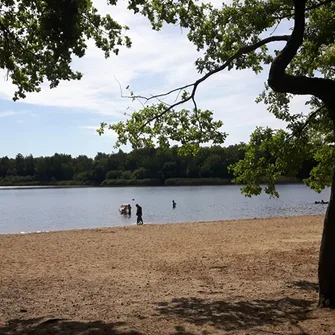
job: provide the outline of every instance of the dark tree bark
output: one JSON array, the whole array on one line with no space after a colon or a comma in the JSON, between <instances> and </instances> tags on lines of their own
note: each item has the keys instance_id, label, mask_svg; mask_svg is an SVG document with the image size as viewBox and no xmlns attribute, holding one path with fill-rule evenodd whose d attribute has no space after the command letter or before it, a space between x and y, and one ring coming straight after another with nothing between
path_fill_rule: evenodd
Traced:
<instances>
[{"instance_id":1,"label":"dark tree bark","mask_svg":"<svg viewBox=\"0 0 335 335\"><path fill-rule=\"evenodd\" d=\"M335 308L335 168L334 170L332 179L331 192L329 202L325 217L319 257L318 277L319 283L319 307L326 307ZM333 132L335 137L335 102L333 105L328 107L331 116L333 121Z\"/></svg>"},{"instance_id":2,"label":"dark tree bark","mask_svg":"<svg viewBox=\"0 0 335 335\"><path fill-rule=\"evenodd\" d=\"M286 45L280 53L274 60L271 66L268 81L269 85L274 91L302 95L312 95L322 100L326 106L330 117L333 121L334 127L334 136L335 134L335 81L321 78L311 78L304 76L294 76L286 74L285 71L303 42L305 23L305 10L306 0L294 0L295 12L295 22L293 31ZM335 308L335 170L334 172L332 182L330 199L324 222L324 226L320 250L318 274L319 284L319 306Z\"/></svg>"},{"instance_id":3,"label":"dark tree bark","mask_svg":"<svg viewBox=\"0 0 335 335\"><path fill-rule=\"evenodd\" d=\"M305 8L306 0L294 0L295 10L294 20L295 22L293 31L286 45L273 62L270 69L268 81L269 86L276 92L289 93L300 95L312 95L319 98L325 103L329 110L334 112L335 94L335 81L329 79L319 78L311 78L304 76L292 76L284 72L296 54L299 48L303 42L305 26Z\"/></svg>"},{"instance_id":4,"label":"dark tree bark","mask_svg":"<svg viewBox=\"0 0 335 335\"><path fill-rule=\"evenodd\" d=\"M324 221L324 225L321 244L320 250L319 261L318 275L319 283L319 307L326 307L335 308L335 171L334 171L332 183L331 188L331 193L329 202Z\"/></svg>"}]
</instances>

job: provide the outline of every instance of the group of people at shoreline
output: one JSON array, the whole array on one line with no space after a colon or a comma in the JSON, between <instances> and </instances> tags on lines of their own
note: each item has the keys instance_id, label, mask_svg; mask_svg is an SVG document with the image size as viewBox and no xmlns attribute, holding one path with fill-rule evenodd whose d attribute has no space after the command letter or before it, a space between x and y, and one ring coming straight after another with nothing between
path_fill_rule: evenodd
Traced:
<instances>
[{"instance_id":1,"label":"group of people at shoreline","mask_svg":"<svg viewBox=\"0 0 335 335\"><path fill-rule=\"evenodd\" d=\"M142 207L138 204L136 204L136 211L137 221L137 225L143 225L143 220L142 216L143 214ZM122 205L120 211L121 214L131 216L131 210L132 208L130 204L126 205ZM175 209L177 204L173 199L172 201L172 205L173 209Z\"/></svg>"}]
</instances>

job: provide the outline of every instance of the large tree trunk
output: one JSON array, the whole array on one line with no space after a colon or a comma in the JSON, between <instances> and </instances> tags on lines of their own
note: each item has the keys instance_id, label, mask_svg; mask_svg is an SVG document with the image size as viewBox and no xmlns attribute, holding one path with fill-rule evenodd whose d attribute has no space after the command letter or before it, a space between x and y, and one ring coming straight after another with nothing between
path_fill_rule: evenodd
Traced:
<instances>
[{"instance_id":1,"label":"large tree trunk","mask_svg":"<svg viewBox=\"0 0 335 335\"><path fill-rule=\"evenodd\" d=\"M330 117L333 121L334 125L334 135L335 133L335 81L322 78L311 78L304 76L294 76L286 73L286 69L296 54L299 48L303 42L305 26L305 10L306 0L294 0L295 13L294 16L294 28L292 33L285 46L272 63L268 80L269 86L275 91L303 95L312 95L323 101L327 108ZM331 189L331 194L329 203L324 222L324 227L320 251L318 275L319 279L319 307L330 307L335 308L335 171L334 171Z\"/></svg>"},{"instance_id":2,"label":"large tree trunk","mask_svg":"<svg viewBox=\"0 0 335 335\"><path fill-rule=\"evenodd\" d=\"M324 225L319 258L318 278L319 280L319 307L328 307L335 308L335 170L334 168L331 190L330 198L324 221ZM335 128L334 133L335 135Z\"/></svg>"}]
</instances>

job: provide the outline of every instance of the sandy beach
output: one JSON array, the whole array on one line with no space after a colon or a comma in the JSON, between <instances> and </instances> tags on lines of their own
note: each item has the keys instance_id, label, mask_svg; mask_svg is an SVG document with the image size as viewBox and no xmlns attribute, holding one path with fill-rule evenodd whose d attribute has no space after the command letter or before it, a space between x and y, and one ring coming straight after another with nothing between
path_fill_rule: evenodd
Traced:
<instances>
[{"instance_id":1,"label":"sandy beach","mask_svg":"<svg viewBox=\"0 0 335 335\"><path fill-rule=\"evenodd\" d=\"M128 334L187 335L238 334L335 335L335 311L317 309L317 264L323 216L304 216L279 218L123 227L20 235L0 235L0 334L74 335L103 334L124 335Z\"/></svg>"}]
</instances>

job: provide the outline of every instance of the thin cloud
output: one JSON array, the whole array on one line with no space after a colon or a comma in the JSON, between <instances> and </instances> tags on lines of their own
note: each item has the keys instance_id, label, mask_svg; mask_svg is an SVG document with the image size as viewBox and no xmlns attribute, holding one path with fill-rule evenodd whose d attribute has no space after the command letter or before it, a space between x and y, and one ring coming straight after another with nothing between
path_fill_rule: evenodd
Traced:
<instances>
[{"instance_id":1,"label":"thin cloud","mask_svg":"<svg viewBox=\"0 0 335 335\"><path fill-rule=\"evenodd\" d=\"M88 133L92 135L97 135L97 131L96 131L98 128L97 124L96 126L89 125L86 125L82 126L78 126L78 128L83 129L89 130L88 131ZM117 137L115 132L111 130L107 129L105 129L104 136L111 137L115 139L115 141Z\"/></svg>"},{"instance_id":2,"label":"thin cloud","mask_svg":"<svg viewBox=\"0 0 335 335\"><path fill-rule=\"evenodd\" d=\"M24 115L30 113L27 111L3 111L5 112L0 112L0 117L8 117L13 116Z\"/></svg>"},{"instance_id":3,"label":"thin cloud","mask_svg":"<svg viewBox=\"0 0 335 335\"><path fill-rule=\"evenodd\" d=\"M78 126L78 128L83 129L91 129L89 130L95 129L95 130L99 127L95 126Z\"/></svg>"}]
</instances>

